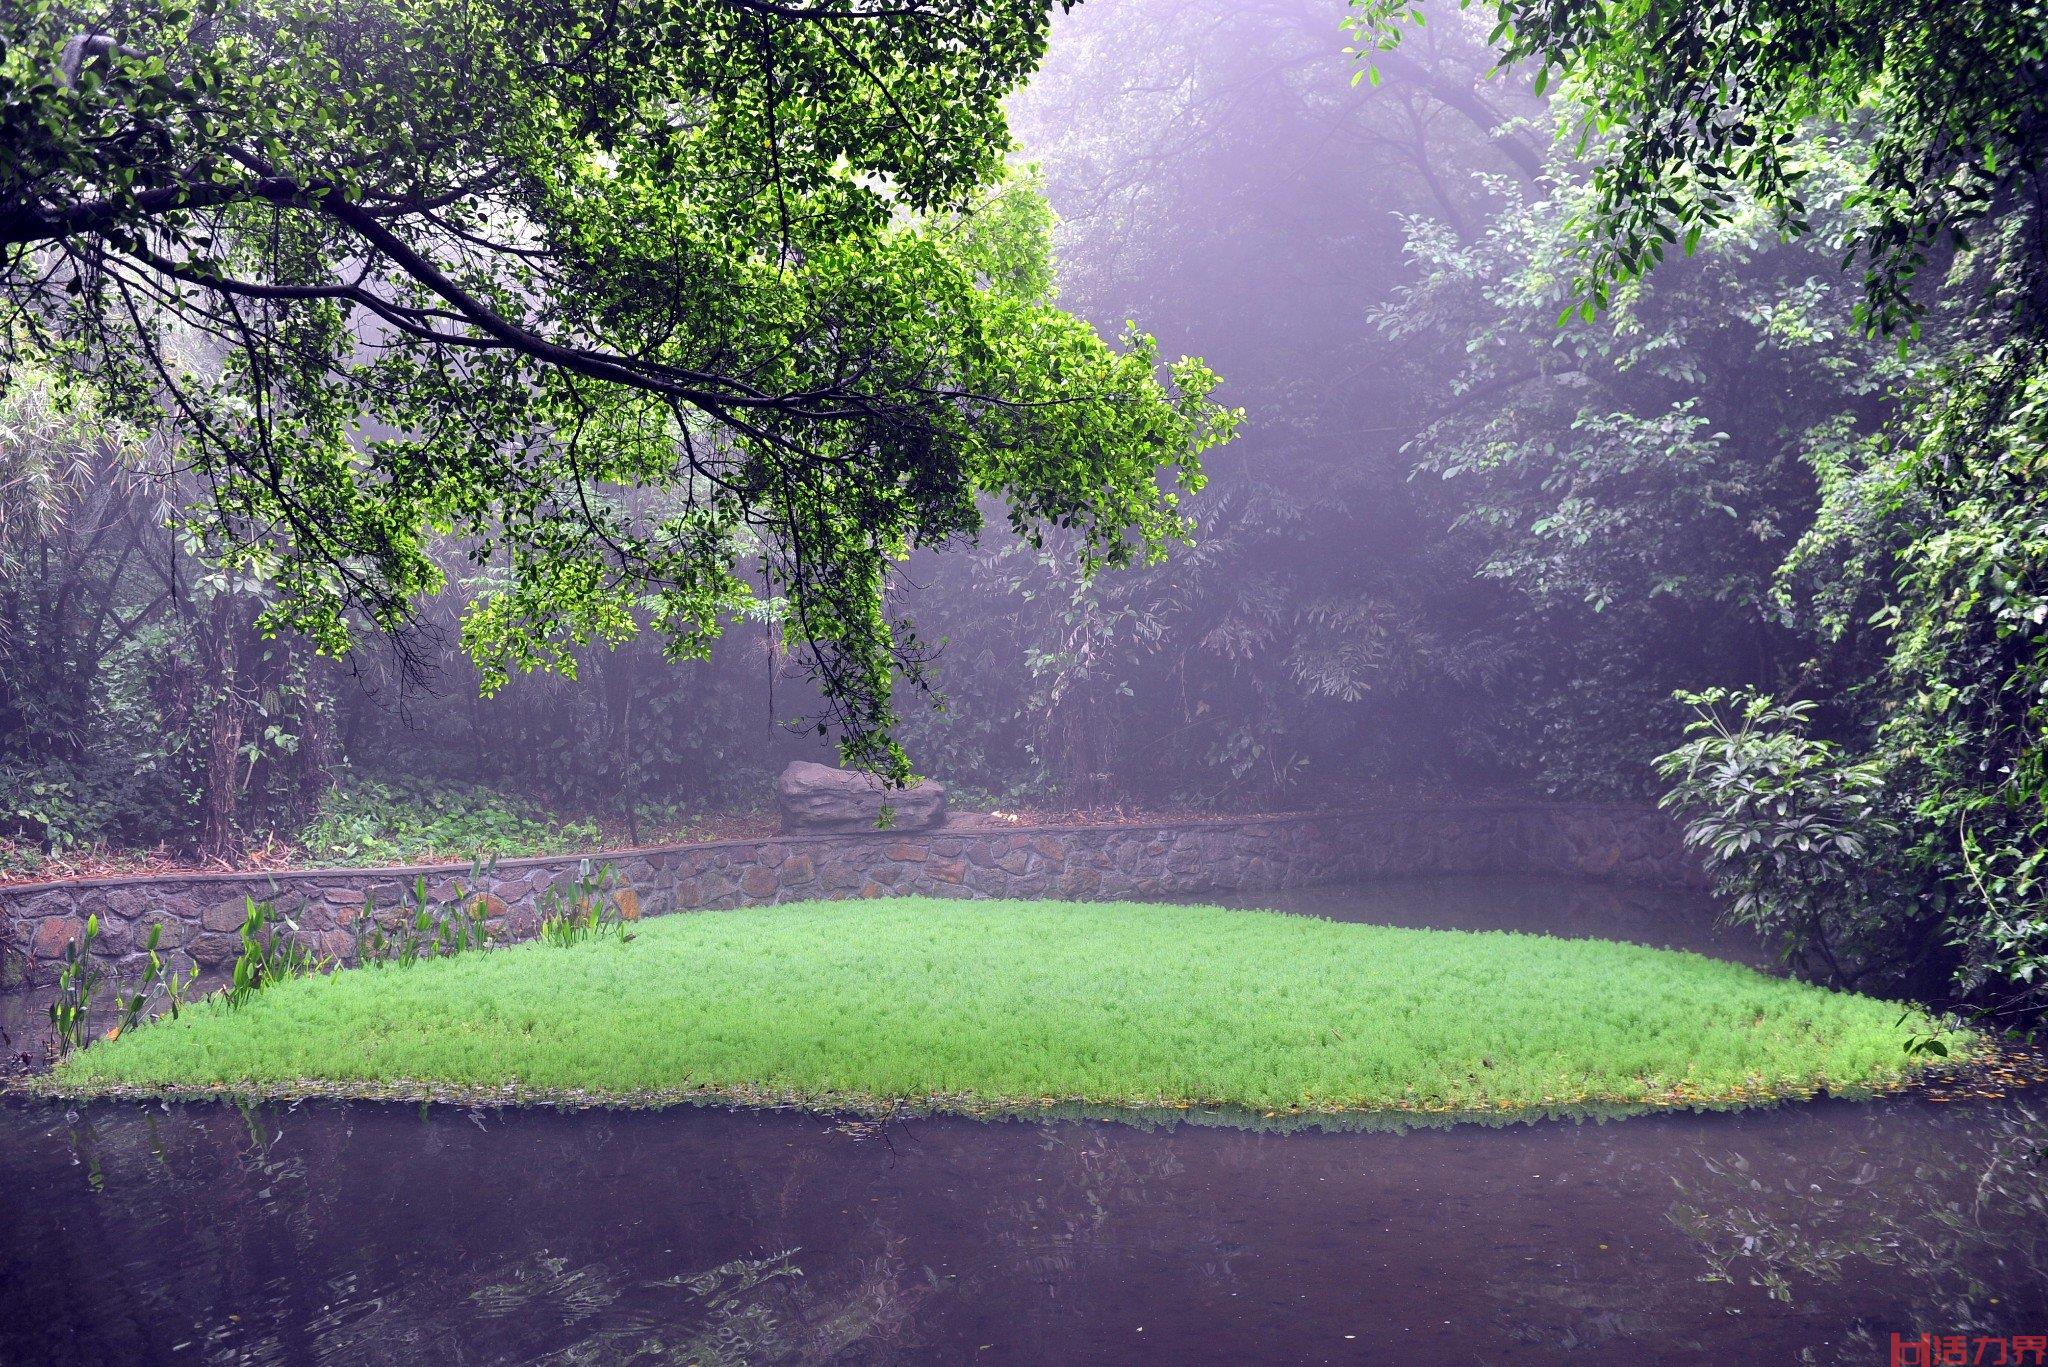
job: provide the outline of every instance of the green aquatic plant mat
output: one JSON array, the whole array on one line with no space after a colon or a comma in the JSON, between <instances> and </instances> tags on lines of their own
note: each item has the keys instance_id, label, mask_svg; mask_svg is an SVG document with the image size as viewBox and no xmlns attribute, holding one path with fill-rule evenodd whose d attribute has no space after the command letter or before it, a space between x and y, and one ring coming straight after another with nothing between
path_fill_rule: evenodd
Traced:
<instances>
[{"instance_id":1,"label":"green aquatic plant mat","mask_svg":"<svg viewBox=\"0 0 2048 1367\"><path fill-rule=\"evenodd\" d=\"M1202 906L897 899L803 904L667 916L640 922L631 934L561 946L533 943L406 966L373 966L280 983L237 1009L217 999L67 1058L41 1085L67 1094L207 1093L397 1096L643 1104L710 1099L875 1111L905 1108L991 1113L1066 1107L1301 1115L1388 1111L1455 1113L1593 1106L1727 1105L1900 1086L1922 1065L1907 1043L1939 1033L1933 1022L1898 1005L1791 981L1705 956L1600 940L1396 928Z\"/></svg>"}]
</instances>

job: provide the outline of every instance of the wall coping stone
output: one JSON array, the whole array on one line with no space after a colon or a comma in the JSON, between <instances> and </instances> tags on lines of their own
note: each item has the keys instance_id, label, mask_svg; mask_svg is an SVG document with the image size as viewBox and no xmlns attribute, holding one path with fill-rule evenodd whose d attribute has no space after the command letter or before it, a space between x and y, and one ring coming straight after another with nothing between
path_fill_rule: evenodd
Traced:
<instances>
[{"instance_id":1,"label":"wall coping stone","mask_svg":"<svg viewBox=\"0 0 2048 1367\"><path fill-rule=\"evenodd\" d=\"M787 833L498 859L498 872L558 866L583 859L605 862L681 853L781 845L841 844L848 842L952 839L1024 835L1130 834L1295 823L1317 820L1444 814L1465 817L1528 813L1645 815L1656 810L1647 804L1620 801L1558 802L1525 800L1463 803L1444 801L1410 804L1384 804L1147 822L967 825L963 824L919 829ZM287 867L258 870L173 870L0 885L0 904L56 891L114 889L164 884L246 887L320 878L381 881L422 876L447 878L467 871L466 863L454 861L412 865Z\"/></svg>"}]
</instances>

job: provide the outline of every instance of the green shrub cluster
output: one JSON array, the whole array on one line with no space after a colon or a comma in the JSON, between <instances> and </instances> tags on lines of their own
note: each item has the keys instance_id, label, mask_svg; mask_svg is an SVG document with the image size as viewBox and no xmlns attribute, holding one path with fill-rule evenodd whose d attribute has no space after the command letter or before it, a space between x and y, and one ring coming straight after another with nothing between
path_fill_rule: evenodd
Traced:
<instances>
[{"instance_id":1,"label":"green shrub cluster","mask_svg":"<svg viewBox=\"0 0 2048 1367\"><path fill-rule=\"evenodd\" d=\"M296 840L308 859L318 862L363 865L402 863L435 857L491 855L521 856L591 849L602 836L595 822L560 819L537 803L474 785L404 778L385 781L351 779L322 796L316 817L298 832Z\"/></svg>"}]
</instances>

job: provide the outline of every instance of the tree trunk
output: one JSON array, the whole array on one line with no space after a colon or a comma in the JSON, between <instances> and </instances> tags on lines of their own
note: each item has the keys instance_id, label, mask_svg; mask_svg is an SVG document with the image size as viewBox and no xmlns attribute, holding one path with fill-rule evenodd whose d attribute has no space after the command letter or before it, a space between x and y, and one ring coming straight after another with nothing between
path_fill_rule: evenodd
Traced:
<instances>
[{"instance_id":1,"label":"tree trunk","mask_svg":"<svg viewBox=\"0 0 2048 1367\"><path fill-rule=\"evenodd\" d=\"M237 690L235 633L216 610L207 614L208 639L203 657L208 675L209 713L202 775L201 818L197 852L203 860L232 863L241 850L236 825L239 759L246 715Z\"/></svg>"},{"instance_id":2,"label":"tree trunk","mask_svg":"<svg viewBox=\"0 0 2048 1367\"><path fill-rule=\"evenodd\" d=\"M332 719L329 706L331 663L296 645L293 653L302 657L294 662L299 698L294 718L299 740L293 758L293 799L289 817L294 829L315 817L321 798L331 785L333 760Z\"/></svg>"}]
</instances>

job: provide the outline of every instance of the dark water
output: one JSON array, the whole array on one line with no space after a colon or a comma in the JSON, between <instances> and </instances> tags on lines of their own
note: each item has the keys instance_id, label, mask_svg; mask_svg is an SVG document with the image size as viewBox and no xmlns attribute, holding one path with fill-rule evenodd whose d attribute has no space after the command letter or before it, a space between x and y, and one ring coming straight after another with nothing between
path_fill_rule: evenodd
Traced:
<instances>
[{"instance_id":1,"label":"dark water","mask_svg":"<svg viewBox=\"0 0 2048 1367\"><path fill-rule=\"evenodd\" d=\"M1827 1102L1761 1112L1380 1133L1269 1133L1063 1121L981 1123L940 1118L866 1127L795 1114L486 1112L361 1105L281 1108L0 1105L0 1362L1096 1363L1887 1362L1889 1335L2048 1333L2048 1104L2024 1096L1980 1101ZM1684 944L1687 904L1517 885L1568 934L1607 904L1610 934ZM1354 896L1354 911L1434 900L1443 924L1483 906L1483 886L1460 881Z\"/></svg>"}]
</instances>

